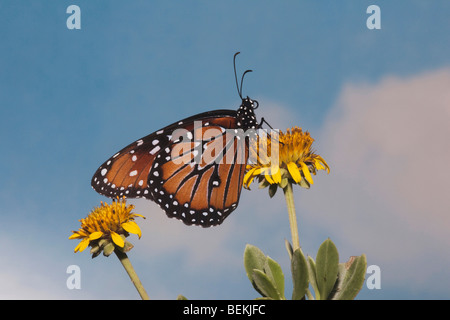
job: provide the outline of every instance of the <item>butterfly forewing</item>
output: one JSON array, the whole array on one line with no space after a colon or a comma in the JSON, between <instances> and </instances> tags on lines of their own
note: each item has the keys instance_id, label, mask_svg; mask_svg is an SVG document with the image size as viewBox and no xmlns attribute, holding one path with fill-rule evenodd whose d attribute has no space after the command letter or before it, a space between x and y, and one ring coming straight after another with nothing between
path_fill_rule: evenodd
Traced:
<instances>
[{"instance_id":1,"label":"butterfly forewing","mask_svg":"<svg viewBox=\"0 0 450 320\"><path fill-rule=\"evenodd\" d=\"M211 120L200 127L196 127L185 136L193 137L194 141L188 143L183 139L177 143L169 144L157 157L149 176L150 191L154 200L164 209L169 217L176 217L189 225L194 224L206 227L219 224L235 209L238 203L242 185L242 181L246 163L245 141L237 139L234 135L230 135L227 128L222 127L223 122L228 126L235 125L235 120L231 119L217 121ZM187 162L175 163L183 158ZM166 160L173 155L171 162ZM178 149L183 143L183 150Z\"/></svg>"}]
</instances>

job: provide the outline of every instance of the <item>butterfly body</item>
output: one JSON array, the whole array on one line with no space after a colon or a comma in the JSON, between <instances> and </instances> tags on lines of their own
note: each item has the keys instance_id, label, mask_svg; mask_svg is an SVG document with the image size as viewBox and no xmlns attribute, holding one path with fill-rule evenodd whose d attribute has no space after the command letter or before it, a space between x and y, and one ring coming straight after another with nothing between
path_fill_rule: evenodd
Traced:
<instances>
[{"instance_id":1,"label":"butterfly body","mask_svg":"<svg viewBox=\"0 0 450 320\"><path fill-rule=\"evenodd\" d=\"M248 155L249 142L245 135L246 130L260 128L253 111L259 106L257 102L247 97L242 99L241 106L236 110L217 110L198 114L176 122L144 137L130 144L112 156L98 168L91 181L92 187L99 193L111 198L124 196L128 198L146 198L155 202L165 211L168 216L182 220L186 225L199 225L205 227L219 225L238 206Z\"/></svg>"}]
</instances>

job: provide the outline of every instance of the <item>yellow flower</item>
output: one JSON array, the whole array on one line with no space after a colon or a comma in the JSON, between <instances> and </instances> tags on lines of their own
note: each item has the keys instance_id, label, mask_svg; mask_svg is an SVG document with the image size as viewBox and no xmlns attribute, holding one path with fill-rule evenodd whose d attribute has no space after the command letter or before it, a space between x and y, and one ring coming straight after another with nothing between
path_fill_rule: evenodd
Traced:
<instances>
[{"instance_id":1,"label":"yellow flower","mask_svg":"<svg viewBox=\"0 0 450 320\"><path fill-rule=\"evenodd\" d=\"M81 252L86 249L89 244L92 248L91 252L95 258L103 249L105 255L111 254L116 246L127 251L131 249L132 245L125 240L129 233L137 234L141 238L141 230L134 220L138 216L146 219L141 215L130 212L134 209L133 205L126 205L126 199L118 199L118 201L114 200L111 205L101 202L101 206L94 208L86 218L80 220L81 226L79 230L74 232L68 239L81 239L81 241L75 248L74 252Z\"/></svg>"},{"instance_id":2,"label":"yellow flower","mask_svg":"<svg viewBox=\"0 0 450 320\"><path fill-rule=\"evenodd\" d=\"M329 173L329 167L325 160L319 155L314 153L311 148L314 139L310 136L309 132L303 132L301 128L295 127L290 130L288 128L286 133L280 132L279 135L275 134L270 134L270 138L264 143L258 142L257 146L249 149L257 163L247 165L246 172L244 179L244 186L248 189L256 176L260 182L260 187L265 187L271 185L280 186L284 189L288 182L299 184L302 187L309 188L314 182L311 174L316 175L317 170L325 170ZM270 157L272 153L276 154L278 151L278 161L272 161Z\"/></svg>"}]
</instances>

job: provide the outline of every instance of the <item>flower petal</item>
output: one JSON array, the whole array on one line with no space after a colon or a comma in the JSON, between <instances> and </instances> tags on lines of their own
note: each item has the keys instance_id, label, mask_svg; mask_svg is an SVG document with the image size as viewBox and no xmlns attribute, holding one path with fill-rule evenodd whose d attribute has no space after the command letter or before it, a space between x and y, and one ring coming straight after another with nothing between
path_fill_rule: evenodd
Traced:
<instances>
[{"instance_id":1,"label":"flower petal","mask_svg":"<svg viewBox=\"0 0 450 320\"><path fill-rule=\"evenodd\" d=\"M120 235L113 231L111 231L111 238L112 240L116 245L120 247L124 247L124 241Z\"/></svg>"},{"instance_id":2,"label":"flower petal","mask_svg":"<svg viewBox=\"0 0 450 320\"><path fill-rule=\"evenodd\" d=\"M326 169L328 174L329 172L330 174L330 169L327 163L326 162L321 156L317 155L316 158L317 156L316 162L320 161L324 167L324 169Z\"/></svg>"},{"instance_id":3,"label":"flower petal","mask_svg":"<svg viewBox=\"0 0 450 320\"><path fill-rule=\"evenodd\" d=\"M271 174L271 176L275 184L276 182L277 184L281 182L281 171L279 167L278 166L274 166L270 168Z\"/></svg>"},{"instance_id":4,"label":"flower petal","mask_svg":"<svg viewBox=\"0 0 450 320\"><path fill-rule=\"evenodd\" d=\"M314 160L314 165L317 169L318 170L324 170L325 168L325 167L321 162L321 161L316 158L312 159Z\"/></svg>"},{"instance_id":5,"label":"flower petal","mask_svg":"<svg viewBox=\"0 0 450 320\"><path fill-rule=\"evenodd\" d=\"M298 166L293 162L289 162L287 165L288 170L291 176L294 180L296 183L300 183L300 182L302 179Z\"/></svg>"},{"instance_id":6,"label":"flower petal","mask_svg":"<svg viewBox=\"0 0 450 320\"><path fill-rule=\"evenodd\" d=\"M103 234L103 232L94 232L90 234L89 237L90 240L95 240L100 238Z\"/></svg>"},{"instance_id":7,"label":"flower petal","mask_svg":"<svg viewBox=\"0 0 450 320\"><path fill-rule=\"evenodd\" d=\"M245 176L248 176L250 179L250 177L254 177L260 175L262 171L262 168L258 167L257 167L250 169L246 174ZM244 178L245 180L245 177Z\"/></svg>"},{"instance_id":8,"label":"flower petal","mask_svg":"<svg viewBox=\"0 0 450 320\"><path fill-rule=\"evenodd\" d=\"M254 171L253 169L249 171L245 174L243 181L243 185L247 188L249 187L252 182L254 178L251 173Z\"/></svg>"},{"instance_id":9,"label":"flower petal","mask_svg":"<svg viewBox=\"0 0 450 320\"><path fill-rule=\"evenodd\" d=\"M140 217L144 219L146 219L146 217L140 214L134 213L129 215L131 216L130 217L134 218L135 217Z\"/></svg>"},{"instance_id":10,"label":"flower petal","mask_svg":"<svg viewBox=\"0 0 450 320\"><path fill-rule=\"evenodd\" d=\"M74 252L81 252L85 250L89 244L90 241L89 238L85 238L75 247Z\"/></svg>"},{"instance_id":11,"label":"flower petal","mask_svg":"<svg viewBox=\"0 0 450 320\"><path fill-rule=\"evenodd\" d=\"M275 183L270 174L265 174L265 178L270 184L274 184Z\"/></svg>"},{"instance_id":12,"label":"flower petal","mask_svg":"<svg viewBox=\"0 0 450 320\"><path fill-rule=\"evenodd\" d=\"M81 234L75 233L71 235L68 239L77 239L84 238L84 236L79 235Z\"/></svg>"},{"instance_id":13,"label":"flower petal","mask_svg":"<svg viewBox=\"0 0 450 320\"><path fill-rule=\"evenodd\" d=\"M314 183L308 167L305 163L301 162L301 164L300 162L301 168L306 180L312 185Z\"/></svg>"},{"instance_id":14,"label":"flower petal","mask_svg":"<svg viewBox=\"0 0 450 320\"><path fill-rule=\"evenodd\" d=\"M141 231L138 225L133 221L128 221L130 222L126 222L121 225L124 230L130 233L137 234L139 237L140 239L141 235Z\"/></svg>"}]
</instances>

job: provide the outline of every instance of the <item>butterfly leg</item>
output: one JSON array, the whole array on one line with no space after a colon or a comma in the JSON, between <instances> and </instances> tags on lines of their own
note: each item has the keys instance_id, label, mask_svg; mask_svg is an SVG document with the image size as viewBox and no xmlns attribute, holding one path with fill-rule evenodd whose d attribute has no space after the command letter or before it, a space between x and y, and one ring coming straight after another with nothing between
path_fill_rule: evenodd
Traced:
<instances>
[{"instance_id":1,"label":"butterfly leg","mask_svg":"<svg viewBox=\"0 0 450 320\"><path fill-rule=\"evenodd\" d=\"M259 127L261 128L263 123L266 123L269 127L269 128L273 130L273 127L263 118L265 117L262 117L260 123Z\"/></svg>"}]
</instances>

